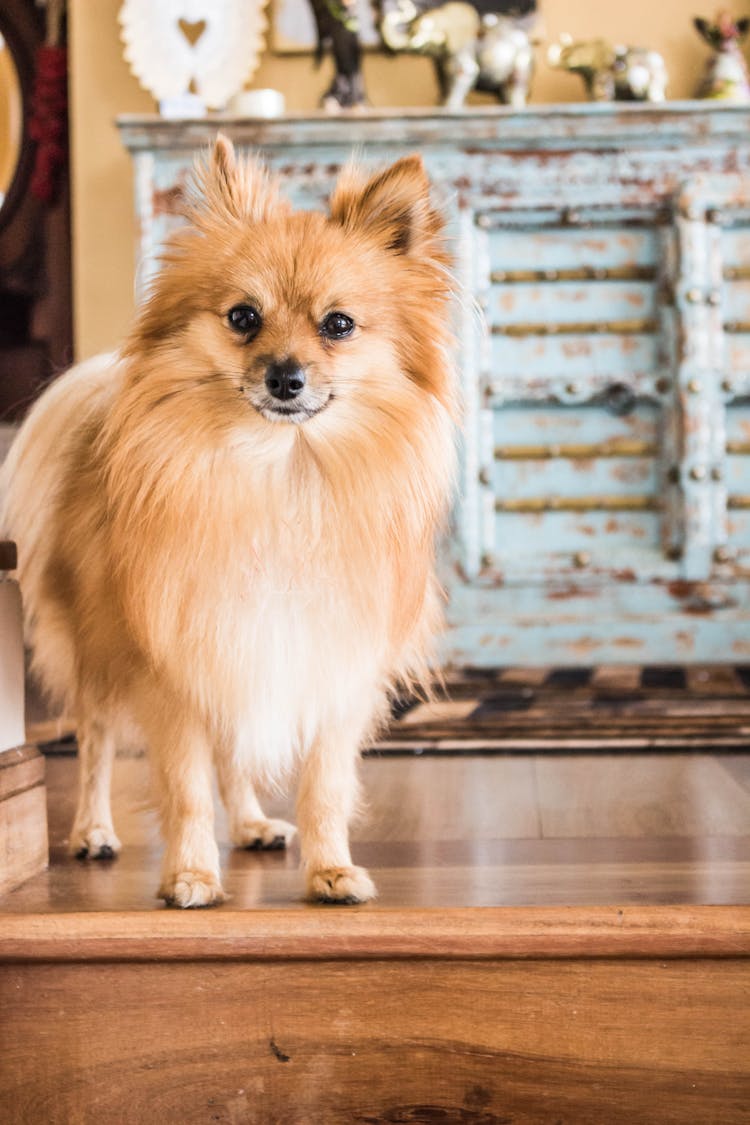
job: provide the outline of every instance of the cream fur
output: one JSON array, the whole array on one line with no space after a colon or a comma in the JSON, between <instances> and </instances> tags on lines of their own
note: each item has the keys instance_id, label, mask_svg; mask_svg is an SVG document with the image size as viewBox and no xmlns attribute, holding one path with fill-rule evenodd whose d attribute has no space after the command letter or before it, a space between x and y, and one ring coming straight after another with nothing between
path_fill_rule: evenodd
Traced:
<instances>
[{"instance_id":1,"label":"cream fur","mask_svg":"<svg viewBox=\"0 0 750 1125\"><path fill-rule=\"evenodd\" d=\"M77 713L82 787L70 848L94 857L118 851L108 796L112 756L126 727L135 724L149 744L157 778L166 850L160 895L179 906L207 905L223 899L211 804L211 772L215 766L237 845L276 846L291 839L293 827L264 818L254 785L283 782L299 768L298 820L309 895L339 901L363 901L375 893L367 872L352 866L346 831L356 803L356 754L386 713L388 693L402 682L427 685L441 602L433 571L434 535L445 514L453 473L454 377L449 358L447 261L421 163L409 158L370 180L349 169L331 201L331 217L291 213L269 178L253 164L236 163L231 147L221 139L190 198L188 226L174 237L154 290L121 352L82 363L58 380L33 408L3 469L4 529L18 541L22 590L35 670L49 692ZM292 355L305 366L309 403L321 412L302 421L270 420L259 412L268 360ZM263 308L264 327L255 341L238 340L225 319L229 307L249 300ZM358 327L347 341L322 341L317 325L331 308L350 312Z\"/></svg>"}]
</instances>

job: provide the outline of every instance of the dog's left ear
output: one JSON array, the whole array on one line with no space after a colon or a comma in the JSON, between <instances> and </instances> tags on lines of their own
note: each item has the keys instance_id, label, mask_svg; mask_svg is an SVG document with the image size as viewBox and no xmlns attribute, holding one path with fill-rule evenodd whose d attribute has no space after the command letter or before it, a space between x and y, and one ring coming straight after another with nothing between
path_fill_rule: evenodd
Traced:
<instances>
[{"instance_id":1,"label":"dog's left ear","mask_svg":"<svg viewBox=\"0 0 750 1125\"><path fill-rule=\"evenodd\" d=\"M331 219L349 230L361 229L374 236L386 249L402 255L424 254L443 230L443 219L431 204L429 182L421 157L414 155L399 160L386 170L367 180L355 166L350 166L342 172L330 201Z\"/></svg>"}]
</instances>

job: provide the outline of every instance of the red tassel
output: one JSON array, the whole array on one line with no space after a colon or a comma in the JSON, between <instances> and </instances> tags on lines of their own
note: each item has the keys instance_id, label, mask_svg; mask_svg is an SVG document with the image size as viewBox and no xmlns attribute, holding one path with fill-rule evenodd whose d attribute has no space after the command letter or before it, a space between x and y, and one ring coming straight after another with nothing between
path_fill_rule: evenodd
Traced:
<instances>
[{"instance_id":1,"label":"red tassel","mask_svg":"<svg viewBox=\"0 0 750 1125\"><path fill-rule=\"evenodd\" d=\"M37 145L30 186L30 190L35 197L46 204L54 202L59 186L60 174L67 161L67 50L63 47L46 45L39 48L37 54L37 70L32 97L32 109L28 132Z\"/></svg>"}]
</instances>

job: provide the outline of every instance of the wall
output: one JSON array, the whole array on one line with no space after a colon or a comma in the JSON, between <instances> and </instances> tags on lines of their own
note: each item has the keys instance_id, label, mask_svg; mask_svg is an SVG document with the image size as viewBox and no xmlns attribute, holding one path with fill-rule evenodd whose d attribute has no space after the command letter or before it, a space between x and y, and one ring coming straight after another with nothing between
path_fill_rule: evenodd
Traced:
<instances>
[{"instance_id":1,"label":"wall","mask_svg":"<svg viewBox=\"0 0 750 1125\"><path fill-rule=\"evenodd\" d=\"M121 112L152 112L155 104L130 74L122 56L117 15L121 0L69 0L69 30L71 61L71 155L73 184L74 298L76 346L79 358L113 346L127 327L133 308L134 240L132 175L129 157L122 149L113 119ZM619 0L541 0L545 41L552 41L564 30L578 38L604 35L615 41L651 46L663 52L670 75L669 97L684 98L692 94L708 52L691 26L693 7L711 16L716 5L708 3L687 4L684 0L632 0L628 5ZM428 59L392 58L373 52L365 58L365 85L373 107L435 105L436 86ZM310 56L276 56L268 50L251 85L276 87L285 93L289 110L313 109L330 80L331 66L327 60L320 71L315 70ZM583 83L576 77L553 71L543 62L541 49L532 99L533 103L583 100ZM746 7L736 0L735 10L739 13Z\"/></svg>"}]
</instances>

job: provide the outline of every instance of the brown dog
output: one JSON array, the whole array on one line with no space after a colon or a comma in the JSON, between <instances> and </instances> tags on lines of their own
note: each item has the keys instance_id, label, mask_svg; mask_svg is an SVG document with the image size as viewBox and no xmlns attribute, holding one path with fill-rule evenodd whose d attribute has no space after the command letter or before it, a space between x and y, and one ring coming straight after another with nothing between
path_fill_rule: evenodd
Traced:
<instances>
[{"instance_id":1,"label":"brown dog","mask_svg":"<svg viewBox=\"0 0 750 1125\"><path fill-rule=\"evenodd\" d=\"M52 385L27 418L4 469L4 530L18 542L29 638L41 683L78 718L81 794L70 843L73 853L97 859L119 851L108 801L113 754L124 730L135 725L151 749L166 847L160 895L175 906L204 906L224 899L213 828L212 765L216 770L236 846L283 846L295 829L264 817L254 788L299 770L298 819L308 895L326 901L361 902L375 894L368 872L351 864L347 827L356 802L357 753L387 712L387 697L398 683L425 684L441 603L433 570L435 533L446 513L454 466L455 381L450 356L450 281L442 228L419 157L405 158L369 180L352 167L343 173L330 201L330 214L293 212L257 163L236 161L229 141L220 138L187 199L187 223L167 244L161 271L121 351L80 364Z\"/></svg>"}]
</instances>

